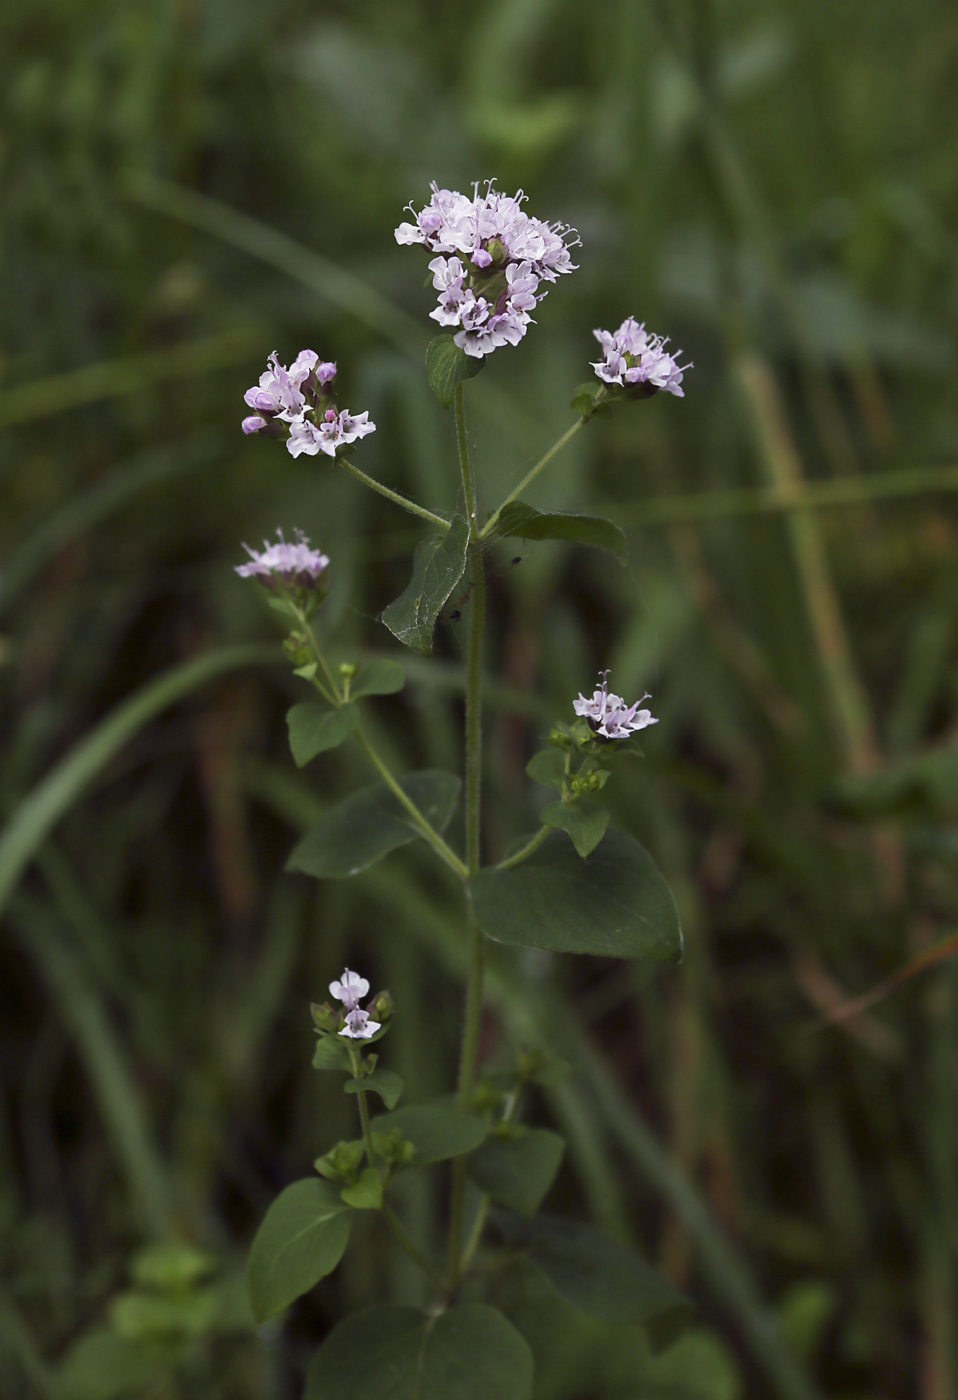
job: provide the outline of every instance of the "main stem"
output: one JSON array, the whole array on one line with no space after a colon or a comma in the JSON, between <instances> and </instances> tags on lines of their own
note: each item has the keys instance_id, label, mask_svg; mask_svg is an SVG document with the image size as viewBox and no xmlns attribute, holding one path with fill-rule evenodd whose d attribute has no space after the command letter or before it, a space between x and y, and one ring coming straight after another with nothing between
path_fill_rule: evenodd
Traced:
<instances>
[{"instance_id":1,"label":"main stem","mask_svg":"<svg viewBox=\"0 0 958 1400\"><path fill-rule=\"evenodd\" d=\"M486 603L486 586L479 534L477 496L466 431L463 384L455 390L454 405L461 476L470 531L469 557L471 600L466 672L465 758L466 791L466 865L470 881L479 871L481 854L481 775L482 771L481 682ZM457 1088L460 1112L469 1110L473 1090L481 1024L485 954L483 934L476 921L470 895L467 890L468 976L463 1033ZM450 1219L449 1287L452 1292L459 1282L461 1266L465 1162L461 1157L454 1162Z\"/></svg>"}]
</instances>

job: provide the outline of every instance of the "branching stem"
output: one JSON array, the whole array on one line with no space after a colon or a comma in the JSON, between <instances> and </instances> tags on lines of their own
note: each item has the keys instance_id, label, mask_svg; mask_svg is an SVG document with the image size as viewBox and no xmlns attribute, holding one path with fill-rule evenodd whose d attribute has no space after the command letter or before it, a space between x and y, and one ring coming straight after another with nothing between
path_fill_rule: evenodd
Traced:
<instances>
[{"instance_id":1,"label":"branching stem","mask_svg":"<svg viewBox=\"0 0 958 1400\"><path fill-rule=\"evenodd\" d=\"M444 532L450 528L448 520L387 487L380 483L357 467L346 458L337 458L339 464L355 478L396 505L436 526Z\"/></svg>"},{"instance_id":2,"label":"branching stem","mask_svg":"<svg viewBox=\"0 0 958 1400\"><path fill-rule=\"evenodd\" d=\"M489 518L479 534L479 540L485 540L494 531L502 510L518 498L525 489L583 426L589 420L580 417L548 450L530 470L518 485L503 501ZM457 394L462 387L460 384Z\"/></svg>"},{"instance_id":3,"label":"branching stem","mask_svg":"<svg viewBox=\"0 0 958 1400\"><path fill-rule=\"evenodd\" d=\"M510 857L498 863L497 869L506 870L511 869L525 861L541 845L552 829L543 825L538 832L521 848Z\"/></svg>"}]
</instances>

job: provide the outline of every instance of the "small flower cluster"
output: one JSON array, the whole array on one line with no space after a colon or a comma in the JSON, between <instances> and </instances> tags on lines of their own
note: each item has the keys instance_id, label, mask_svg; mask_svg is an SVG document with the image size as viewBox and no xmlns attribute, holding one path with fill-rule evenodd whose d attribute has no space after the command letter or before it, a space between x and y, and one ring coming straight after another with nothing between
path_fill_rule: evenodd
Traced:
<instances>
[{"instance_id":1,"label":"small flower cluster","mask_svg":"<svg viewBox=\"0 0 958 1400\"><path fill-rule=\"evenodd\" d=\"M635 704L628 706L622 697L608 691L607 679L609 672L601 673L601 687L595 690L590 700L580 694L573 704L574 712L587 720L591 728L601 737L607 739L623 739L635 732L658 722L648 709L640 708L644 700L651 698L647 693Z\"/></svg>"},{"instance_id":2,"label":"small flower cluster","mask_svg":"<svg viewBox=\"0 0 958 1400\"><path fill-rule=\"evenodd\" d=\"M245 403L256 412L242 421L243 433L252 434L265 430L277 433L280 422L288 426L287 448L292 456L323 454L334 457L338 447L350 444L375 430L367 411L355 417L345 410L337 411L329 387L338 372L334 363L321 361L315 351L303 349L288 369L279 363L276 351L269 356L268 368L260 377L258 385L249 389L244 396ZM317 422L308 415L317 413L321 416Z\"/></svg>"},{"instance_id":3,"label":"small flower cluster","mask_svg":"<svg viewBox=\"0 0 958 1400\"><path fill-rule=\"evenodd\" d=\"M243 547L250 556L250 562L235 567L235 571L243 578L255 577L268 585L278 579L289 587L314 589L318 581L329 565L329 558L318 550L311 549L308 538L300 531L296 530L296 543L286 543L282 531L277 530L277 543L270 544L265 540L262 554L257 552L244 543Z\"/></svg>"},{"instance_id":4,"label":"small flower cluster","mask_svg":"<svg viewBox=\"0 0 958 1400\"><path fill-rule=\"evenodd\" d=\"M346 1009L345 1024L338 1034L349 1038L358 1040L369 1039L381 1028L381 1023L371 1019L368 1011L359 1007L359 1001L368 994L370 985L368 981L347 968L340 979L329 984L329 990L332 996L343 1003Z\"/></svg>"},{"instance_id":5,"label":"small flower cluster","mask_svg":"<svg viewBox=\"0 0 958 1400\"><path fill-rule=\"evenodd\" d=\"M560 223L550 224L525 214L521 207L525 197L520 190L514 197L502 195L489 184L483 197L475 185L472 197L438 187L433 181L431 201L418 213L408 205L415 222L403 222L394 232L400 245L421 244L438 254L429 264L440 305L430 315L443 327L460 327L453 340L471 357L481 358L505 344L518 345L532 319L530 312L545 293L539 283L556 281L559 275L573 271L570 249L579 242L574 229Z\"/></svg>"},{"instance_id":6,"label":"small flower cluster","mask_svg":"<svg viewBox=\"0 0 958 1400\"><path fill-rule=\"evenodd\" d=\"M643 325L628 316L615 333L596 328L594 335L602 347L603 359L592 365L598 377L607 384L616 384L624 387L642 385L650 392L660 389L684 398L684 392L681 386L683 373L692 365L679 365L677 357L664 350L668 339L648 334Z\"/></svg>"}]
</instances>

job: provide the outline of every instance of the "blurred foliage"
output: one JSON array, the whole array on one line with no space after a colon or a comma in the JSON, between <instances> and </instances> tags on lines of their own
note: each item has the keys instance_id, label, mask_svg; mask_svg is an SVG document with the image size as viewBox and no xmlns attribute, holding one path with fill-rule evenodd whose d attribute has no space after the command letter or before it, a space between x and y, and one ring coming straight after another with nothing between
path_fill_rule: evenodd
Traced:
<instances>
[{"instance_id":1,"label":"blurred foliage","mask_svg":"<svg viewBox=\"0 0 958 1400\"><path fill-rule=\"evenodd\" d=\"M566 428L596 326L637 314L695 360L685 401L638 403L589 425L532 493L537 506L628 511L654 495L861 477L955 461L957 446L958 15L945 0L808 0L800 7L767 0L487 0L461 7L430 0L8 0L0 6L0 628L3 915L0 1110L0 1395L297 1397L312 1344L347 1307L415 1295L416 1282L376 1229L287 1321L254 1334L233 1285L265 1203L349 1128L348 1107L310 1068L309 1003L348 959L391 988L399 1011L388 1063L425 1094L449 1087L459 996L458 910L445 883L407 852L351 883L310 884L281 870L297 829L366 773L347 747L297 776L285 751L283 713L296 694L282 669L227 659L202 685L166 691L168 669L229 644L274 640L270 617L232 572L241 541L299 525L335 557L326 628L344 654L392 647L376 616L403 587L419 530L330 466L239 435L243 392L274 345L285 361L305 344L339 360L346 404L377 420L362 467L438 508L454 495L451 423L431 398L420 361L429 326L415 258L391 239L406 200L491 175L582 232L581 271L553 291L523 345L496 356L470 397L487 504ZM956 509L944 493L850 507L665 522L630 534L631 564L551 543L492 553L493 649L504 684L490 690L488 814L496 854L532 823L523 768L544 728L607 663L622 694L651 689L661 722L614 798L617 822L646 841L677 893L688 940L685 964L673 973L543 955L499 963L484 1049L523 1037L551 1042L576 1066L569 1085L543 1090L537 1112L571 1139L555 1201L636 1242L698 1300L701 1328L656 1358L641 1336L597 1328L516 1276L507 1295L539 1358L538 1400L829 1395L940 1400L958 1391L957 980L948 961L831 1028L827 1015L954 931L956 914ZM381 746L403 767L458 763L462 637L451 607L439 627L440 670L378 704ZM176 1239L211 1261L179 1277L151 1270L146 1246ZM404 1202L408 1218L428 1240L437 1200L425 1189ZM103 716L151 683L121 740Z\"/></svg>"}]
</instances>

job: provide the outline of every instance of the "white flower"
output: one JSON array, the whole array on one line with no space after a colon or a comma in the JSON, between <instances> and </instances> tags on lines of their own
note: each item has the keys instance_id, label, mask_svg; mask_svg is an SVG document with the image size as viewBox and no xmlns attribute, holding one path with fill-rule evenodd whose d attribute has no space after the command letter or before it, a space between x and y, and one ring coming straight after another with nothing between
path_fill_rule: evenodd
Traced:
<instances>
[{"instance_id":1,"label":"white flower","mask_svg":"<svg viewBox=\"0 0 958 1400\"><path fill-rule=\"evenodd\" d=\"M630 734L658 722L648 709L641 708L642 702L650 697L647 693L630 707L622 697L608 691L607 685L608 671L601 673L602 680L601 687L596 689L590 700L581 694L572 704L576 714L587 719L590 725L599 736L609 739L626 738Z\"/></svg>"},{"instance_id":2,"label":"white flower","mask_svg":"<svg viewBox=\"0 0 958 1400\"><path fill-rule=\"evenodd\" d=\"M369 982L356 973L346 967L340 979L329 984L329 990L332 996L338 1000L342 1001L349 1011L355 1010L358 1006L359 1001L369 993Z\"/></svg>"},{"instance_id":3,"label":"white flower","mask_svg":"<svg viewBox=\"0 0 958 1400\"><path fill-rule=\"evenodd\" d=\"M300 363L304 355L313 354L307 351L301 352L290 371L278 362L277 354L274 350L268 358L268 368L260 377L258 384L245 392L244 399L248 406L260 413L277 414L281 412L296 414L305 408L305 398L299 387L308 375L310 368Z\"/></svg>"},{"instance_id":4,"label":"white flower","mask_svg":"<svg viewBox=\"0 0 958 1400\"><path fill-rule=\"evenodd\" d=\"M471 197L433 185L431 201L419 214L410 206L415 223L404 222L394 231L398 244L418 243L441 255L428 264L440 301L430 316L442 326L460 327L454 341L472 357L481 357L506 344L518 345L532 319L530 313L546 291L539 291L541 281L554 282L560 274L574 270L569 249L579 241L573 229L559 223L549 224L525 214L521 207L525 197L520 190L515 197L502 195L489 184L481 197L476 186Z\"/></svg>"},{"instance_id":5,"label":"white flower","mask_svg":"<svg viewBox=\"0 0 958 1400\"><path fill-rule=\"evenodd\" d=\"M346 1024L339 1034L352 1039L369 1039L381 1028L380 1024L370 1019L369 1013L357 1007L348 1012L345 1019Z\"/></svg>"},{"instance_id":6,"label":"white flower","mask_svg":"<svg viewBox=\"0 0 958 1400\"><path fill-rule=\"evenodd\" d=\"M277 531L278 539L273 545L265 541L263 553L258 553L244 544L251 562L236 566L236 572L242 577L280 578L285 582L305 587L311 587L329 565L329 558L320 552L309 547L309 540L301 531L296 530L296 543L286 543L281 531Z\"/></svg>"},{"instance_id":7,"label":"white flower","mask_svg":"<svg viewBox=\"0 0 958 1400\"><path fill-rule=\"evenodd\" d=\"M327 388L336 377L337 368L334 362L321 361L316 351L305 349L300 351L288 370L279 363L276 352L270 354L268 367L257 385L245 392L245 402L257 412L242 421L244 434L257 433L277 421L288 425L287 449L292 456L324 454L334 458L338 447L349 444L375 431L375 424L369 421L368 411L356 416L331 406L331 391ZM317 424L310 415L324 409L322 419Z\"/></svg>"},{"instance_id":8,"label":"white flower","mask_svg":"<svg viewBox=\"0 0 958 1400\"><path fill-rule=\"evenodd\" d=\"M625 386L643 383L682 397L684 392L681 386L683 373L692 365L678 365L677 357L665 351L666 339L648 334L643 325L628 316L615 333L596 328L594 335L602 348L603 358L592 365L598 377L606 383Z\"/></svg>"},{"instance_id":9,"label":"white flower","mask_svg":"<svg viewBox=\"0 0 958 1400\"><path fill-rule=\"evenodd\" d=\"M339 415L337 422L339 437L339 442L347 444L364 437L370 433L376 431L376 425L368 421L369 417L368 410L357 416L352 416L344 409Z\"/></svg>"}]
</instances>

